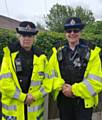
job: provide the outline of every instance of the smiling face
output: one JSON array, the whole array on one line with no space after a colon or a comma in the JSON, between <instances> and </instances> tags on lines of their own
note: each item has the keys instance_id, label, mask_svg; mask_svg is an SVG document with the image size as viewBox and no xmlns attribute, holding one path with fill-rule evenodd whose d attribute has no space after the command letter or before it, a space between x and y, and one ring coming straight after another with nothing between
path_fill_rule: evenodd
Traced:
<instances>
[{"instance_id":1,"label":"smiling face","mask_svg":"<svg viewBox=\"0 0 102 120\"><path fill-rule=\"evenodd\" d=\"M79 42L80 37L81 33L80 34L80 29L68 29L65 31L66 39L67 39L69 43L74 44Z\"/></svg>"},{"instance_id":2,"label":"smiling face","mask_svg":"<svg viewBox=\"0 0 102 120\"><path fill-rule=\"evenodd\" d=\"M20 35L20 39L19 37L21 47L28 51L30 50L33 44L34 40L34 36L32 35Z\"/></svg>"}]
</instances>

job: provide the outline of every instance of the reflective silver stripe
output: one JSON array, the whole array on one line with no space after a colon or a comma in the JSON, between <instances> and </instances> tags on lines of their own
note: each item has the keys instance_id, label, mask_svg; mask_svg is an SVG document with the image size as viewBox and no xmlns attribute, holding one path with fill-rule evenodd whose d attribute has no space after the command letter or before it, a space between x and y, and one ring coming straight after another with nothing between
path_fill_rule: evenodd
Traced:
<instances>
[{"instance_id":1,"label":"reflective silver stripe","mask_svg":"<svg viewBox=\"0 0 102 120\"><path fill-rule=\"evenodd\" d=\"M52 77L53 79L56 75L54 74L56 74L54 69L53 71L52 69Z\"/></svg>"},{"instance_id":2,"label":"reflective silver stripe","mask_svg":"<svg viewBox=\"0 0 102 120\"><path fill-rule=\"evenodd\" d=\"M31 86L37 86L41 85L41 81L33 81L32 79L31 84Z\"/></svg>"},{"instance_id":3,"label":"reflective silver stripe","mask_svg":"<svg viewBox=\"0 0 102 120\"><path fill-rule=\"evenodd\" d=\"M9 106L5 104L1 104L3 105L1 106L7 110L16 110L17 109L15 105Z\"/></svg>"},{"instance_id":4,"label":"reflective silver stripe","mask_svg":"<svg viewBox=\"0 0 102 120\"><path fill-rule=\"evenodd\" d=\"M51 74L50 78L58 77L58 73L54 70L52 70L52 76Z\"/></svg>"},{"instance_id":5,"label":"reflective silver stripe","mask_svg":"<svg viewBox=\"0 0 102 120\"><path fill-rule=\"evenodd\" d=\"M7 78L12 78L12 74L10 73L6 73L8 74L2 74L0 77L0 79Z\"/></svg>"},{"instance_id":6,"label":"reflective silver stripe","mask_svg":"<svg viewBox=\"0 0 102 120\"><path fill-rule=\"evenodd\" d=\"M39 111L44 105L44 103L40 104L42 105L32 107L28 107L28 112L32 112Z\"/></svg>"},{"instance_id":7,"label":"reflective silver stripe","mask_svg":"<svg viewBox=\"0 0 102 120\"><path fill-rule=\"evenodd\" d=\"M91 74L89 74L88 77L90 79L92 79L102 82L102 78L98 76Z\"/></svg>"},{"instance_id":8,"label":"reflective silver stripe","mask_svg":"<svg viewBox=\"0 0 102 120\"><path fill-rule=\"evenodd\" d=\"M45 78L49 78L49 74L45 73Z\"/></svg>"},{"instance_id":9,"label":"reflective silver stripe","mask_svg":"<svg viewBox=\"0 0 102 120\"><path fill-rule=\"evenodd\" d=\"M95 97L96 93L93 88L91 84L86 80L88 79L84 79L82 82L86 85L88 90L93 97L94 95Z\"/></svg>"},{"instance_id":10,"label":"reflective silver stripe","mask_svg":"<svg viewBox=\"0 0 102 120\"><path fill-rule=\"evenodd\" d=\"M16 90L14 95L13 98L17 98L15 99L19 98L20 94L20 91L16 86Z\"/></svg>"},{"instance_id":11,"label":"reflective silver stripe","mask_svg":"<svg viewBox=\"0 0 102 120\"><path fill-rule=\"evenodd\" d=\"M39 76L45 76L43 77L49 78L49 75L46 73L42 72L38 72Z\"/></svg>"},{"instance_id":12,"label":"reflective silver stripe","mask_svg":"<svg viewBox=\"0 0 102 120\"><path fill-rule=\"evenodd\" d=\"M40 91L43 95L43 97L47 95L47 93L42 86L40 89Z\"/></svg>"},{"instance_id":13,"label":"reflective silver stripe","mask_svg":"<svg viewBox=\"0 0 102 120\"><path fill-rule=\"evenodd\" d=\"M0 117L2 116L3 118L4 116L5 120L17 120L17 117L13 116L8 116L2 113L2 115Z\"/></svg>"},{"instance_id":14,"label":"reflective silver stripe","mask_svg":"<svg viewBox=\"0 0 102 120\"><path fill-rule=\"evenodd\" d=\"M45 76L44 72L38 72L39 76Z\"/></svg>"}]
</instances>

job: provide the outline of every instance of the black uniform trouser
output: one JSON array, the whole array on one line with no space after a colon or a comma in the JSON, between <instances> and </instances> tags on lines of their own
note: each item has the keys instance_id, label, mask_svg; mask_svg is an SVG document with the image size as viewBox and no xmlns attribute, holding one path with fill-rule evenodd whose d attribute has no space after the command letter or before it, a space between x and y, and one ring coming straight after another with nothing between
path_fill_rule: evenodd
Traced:
<instances>
[{"instance_id":1,"label":"black uniform trouser","mask_svg":"<svg viewBox=\"0 0 102 120\"><path fill-rule=\"evenodd\" d=\"M88 108L87 110L84 106L84 100L83 100L80 98L70 98L62 96L58 96L58 98L57 102L59 111L60 119L61 120L92 120L92 114L93 108Z\"/></svg>"}]
</instances>

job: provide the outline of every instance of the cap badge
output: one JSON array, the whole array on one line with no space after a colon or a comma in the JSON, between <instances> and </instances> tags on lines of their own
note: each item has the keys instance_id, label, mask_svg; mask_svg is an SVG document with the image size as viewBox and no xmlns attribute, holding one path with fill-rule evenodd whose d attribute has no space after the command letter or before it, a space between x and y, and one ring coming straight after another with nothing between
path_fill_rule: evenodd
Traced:
<instances>
[{"instance_id":1,"label":"cap badge","mask_svg":"<svg viewBox=\"0 0 102 120\"><path fill-rule=\"evenodd\" d=\"M75 25L76 22L72 19L70 22L71 25Z\"/></svg>"},{"instance_id":2,"label":"cap badge","mask_svg":"<svg viewBox=\"0 0 102 120\"><path fill-rule=\"evenodd\" d=\"M27 25L25 29L29 31L33 28L30 27L30 25Z\"/></svg>"}]
</instances>

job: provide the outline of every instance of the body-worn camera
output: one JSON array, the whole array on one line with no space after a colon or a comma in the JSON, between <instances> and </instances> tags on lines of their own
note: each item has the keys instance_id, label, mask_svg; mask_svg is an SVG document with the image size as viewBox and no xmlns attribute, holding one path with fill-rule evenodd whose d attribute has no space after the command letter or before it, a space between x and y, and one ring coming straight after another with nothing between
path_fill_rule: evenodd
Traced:
<instances>
[{"instance_id":1,"label":"body-worn camera","mask_svg":"<svg viewBox=\"0 0 102 120\"><path fill-rule=\"evenodd\" d=\"M17 72L21 72L22 70L21 60L22 59L18 58L15 60L16 70Z\"/></svg>"}]
</instances>

